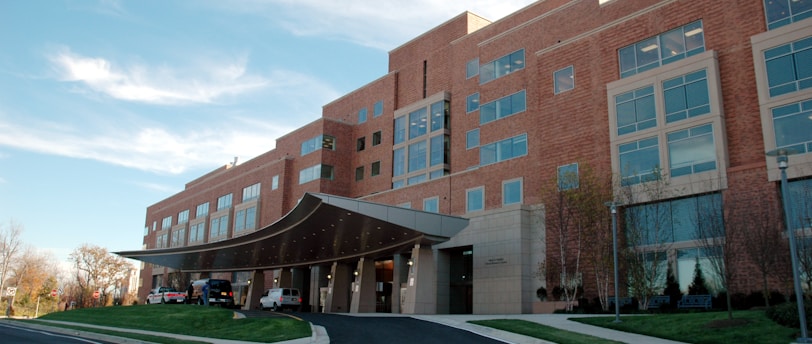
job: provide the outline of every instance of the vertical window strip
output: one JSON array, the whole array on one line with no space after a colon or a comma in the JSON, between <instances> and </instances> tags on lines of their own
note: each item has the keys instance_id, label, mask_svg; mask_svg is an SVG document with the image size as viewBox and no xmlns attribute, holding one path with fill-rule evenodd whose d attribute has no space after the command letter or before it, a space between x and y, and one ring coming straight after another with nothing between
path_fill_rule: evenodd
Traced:
<instances>
[{"instance_id":1,"label":"vertical window strip","mask_svg":"<svg viewBox=\"0 0 812 344\"><path fill-rule=\"evenodd\" d=\"M812 36L806 38L769 49L764 52L770 98L794 92L812 87Z\"/></svg>"},{"instance_id":2,"label":"vertical window strip","mask_svg":"<svg viewBox=\"0 0 812 344\"><path fill-rule=\"evenodd\" d=\"M812 99L811 99L774 108L771 110L773 121L773 126L776 148L786 148L794 150L800 153L812 153L812 119Z\"/></svg>"}]
</instances>

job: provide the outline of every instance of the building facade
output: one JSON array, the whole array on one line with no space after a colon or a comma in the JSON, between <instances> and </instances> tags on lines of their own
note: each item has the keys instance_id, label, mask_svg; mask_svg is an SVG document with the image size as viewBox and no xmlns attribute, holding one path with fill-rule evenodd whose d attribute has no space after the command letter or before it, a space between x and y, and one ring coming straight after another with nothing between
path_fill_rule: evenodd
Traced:
<instances>
[{"instance_id":1,"label":"building facade","mask_svg":"<svg viewBox=\"0 0 812 344\"><path fill-rule=\"evenodd\" d=\"M658 250L684 290L690 282L696 265L706 266L719 257L696 239L701 220L691 209L704 209L723 220L727 233L733 233L732 206L773 210L774 234L781 231L780 173L775 159L764 152L781 148L792 149L788 168L791 228L809 230L812 225L812 21L812 0L726 0L704 1L656 0L544 0L532 4L496 22L465 12L389 52L389 73L324 106L321 118L277 139L276 148L248 161L227 165L187 183L184 190L147 208L143 248L147 251L226 242L259 231L284 218L308 192L467 218L468 226L446 240L382 255L372 251L355 261L321 262L273 267L256 276L247 271L196 272L190 275L172 267L143 265L140 298L152 287L208 276L232 279L238 300L249 297L251 278L262 278L265 286L294 286L305 291L310 309L339 312L476 313L531 313L540 287L551 289L562 281L555 267L562 248L545 212L545 191L565 179L588 169L613 180L613 194L636 193L621 208L621 222L655 207L665 209L656 222L669 233L663 240L644 242L638 249ZM728 264L737 271L728 284L729 291L747 293L761 289L762 277L754 257L741 253ZM716 239L729 249L752 251L748 235L723 235ZM411 296L430 302L405 304L406 288L415 278L428 287ZM354 277L362 267L376 273L362 283ZM585 277L582 282L587 297L596 297L596 289ZM769 276L768 288L784 288L780 280ZM375 297L374 303L356 295L362 288ZM662 188L656 196L644 191L654 183ZM421 276L412 275L416 261L422 261ZM772 268L788 271L784 263ZM340 284L343 295L335 296Z\"/></svg>"}]
</instances>

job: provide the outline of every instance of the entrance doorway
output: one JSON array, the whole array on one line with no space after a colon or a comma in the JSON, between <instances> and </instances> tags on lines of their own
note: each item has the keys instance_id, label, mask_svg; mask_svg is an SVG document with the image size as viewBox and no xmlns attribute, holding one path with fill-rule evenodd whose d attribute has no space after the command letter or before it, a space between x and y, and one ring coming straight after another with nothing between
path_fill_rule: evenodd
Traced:
<instances>
[{"instance_id":1,"label":"entrance doorway","mask_svg":"<svg viewBox=\"0 0 812 344\"><path fill-rule=\"evenodd\" d=\"M392 295L394 263L392 257L375 261L375 275L376 287L375 291L376 295L376 312L381 313L392 313Z\"/></svg>"},{"instance_id":2,"label":"entrance doorway","mask_svg":"<svg viewBox=\"0 0 812 344\"><path fill-rule=\"evenodd\" d=\"M450 287L449 300L449 314L473 314L473 246L467 246L448 250L449 255L450 269L449 283Z\"/></svg>"}]
</instances>

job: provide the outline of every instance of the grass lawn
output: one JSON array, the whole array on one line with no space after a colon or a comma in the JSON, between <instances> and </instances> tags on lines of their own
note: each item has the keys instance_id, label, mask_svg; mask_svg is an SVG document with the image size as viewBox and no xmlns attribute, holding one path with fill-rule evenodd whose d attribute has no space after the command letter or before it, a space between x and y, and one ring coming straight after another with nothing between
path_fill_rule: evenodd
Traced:
<instances>
[{"instance_id":1,"label":"grass lawn","mask_svg":"<svg viewBox=\"0 0 812 344\"><path fill-rule=\"evenodd\" d=\"M602 327L690 343L735 343L739 344L750 343L768 344L773 343L785 344L794 341L800 333L799 329L789 328L779 325L767 318L764 311L756 310L733 312L733 322L727 320L727 312L699 312L668 314L659 314L648 316L621 316L622 323L617 324L613 323L614 317L571 318L571 320Z\"/></svg>"},{"instance_id":2,"label":"grass lawn","mask_svg":"<svg viewBox=\"0 0 812 344\"><path fill-rule=\"evenodd\" d=\"M214 338L262 342L275 342L311 336L310 323L286 317L234 319L232 310L215 307L206 307L194 305L135 305L127 306L80 309L47 314L39 319L54 320L151 331ZM98 331L87 329L94 332Z\"/></svg>"},{"instance_id":3,"label":"grass lawn","mask_svg":"<svg viewBox=\"0 0 812 344\"><path fill-rule=\"evenodd\" d=\"M589 344L596 343L600 344L621 343L615 341L599 338L593 336L562 330L555 328L524 320L501 319L495 320L488 320L468 321L471 323L494 328L510 332L524 335L561 344Z\"/></svg>"}]
</instances>

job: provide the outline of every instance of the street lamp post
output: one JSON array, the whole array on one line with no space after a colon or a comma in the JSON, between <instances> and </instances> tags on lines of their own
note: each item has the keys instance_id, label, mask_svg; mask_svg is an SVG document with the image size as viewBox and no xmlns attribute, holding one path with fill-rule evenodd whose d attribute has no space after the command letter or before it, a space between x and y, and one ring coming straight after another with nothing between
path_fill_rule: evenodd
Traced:
<instances>
[{"instance_id":1,"label":"street lamp post","mask_svg":"<svg viewBox=\"0 0 812 344\"><path fill-rule=\"evenodd\" d=\"M796 246L795 233L791 226L791 208L789 204L789 199L786 170L788 166L788 156L798 152L791 149L782 148L766 152L767 156L775 156L780 170L782 200L785 218L785 224L789 240L792 268L793 279L800 325L801 337L797 339L797 343L812 343L808 335L804 302L804 295L801 287L799 273L799 265Z\"/></svg>"},{"instance_id":2,"label":"street lamp post","mask_svg":"<svg viewBox=\"0 0 812 344\"><path fill-rule=\"evenodd\" d=\"M621 205L619 202L613 201L605 203L605 204L610 207L612 219L613 248L614 270L614 276L615 314L615 318L614 323L620 323L620 307L619 288L618 284L619 279L618 274L618 258L617 235L617 206Z\"/></svg>"}]
</instances>

